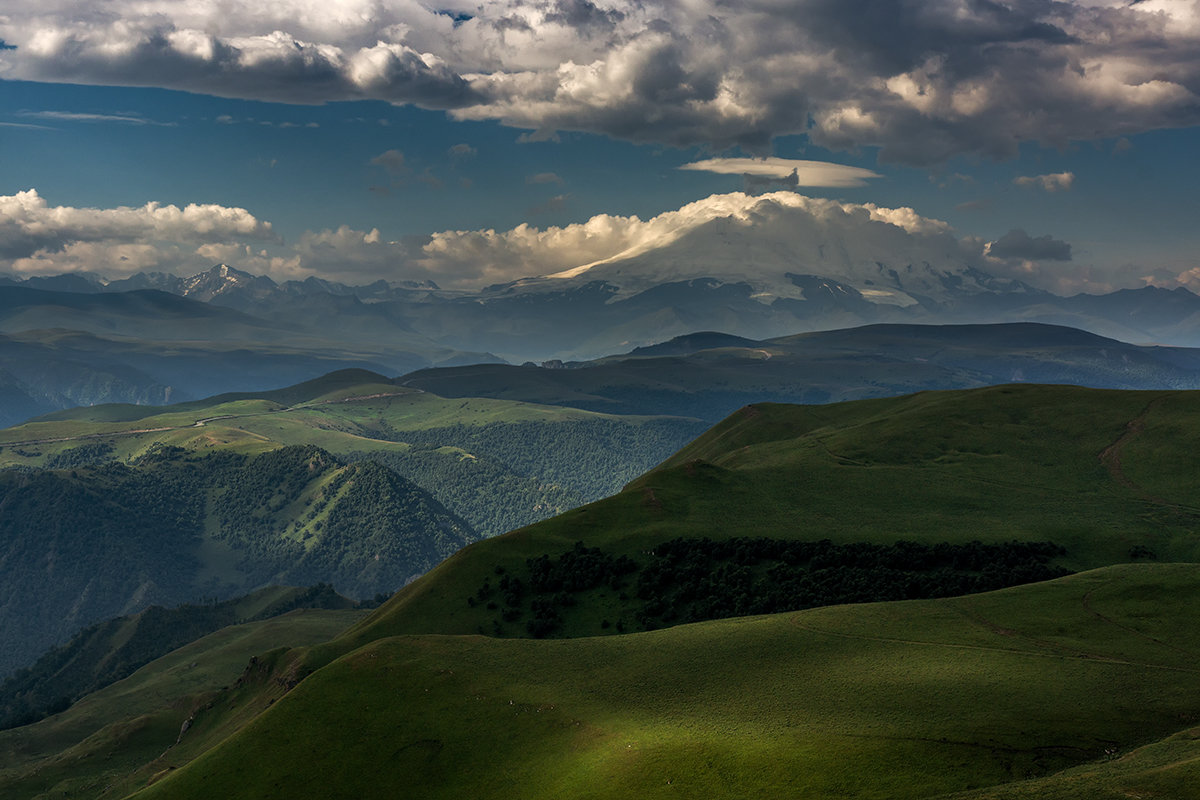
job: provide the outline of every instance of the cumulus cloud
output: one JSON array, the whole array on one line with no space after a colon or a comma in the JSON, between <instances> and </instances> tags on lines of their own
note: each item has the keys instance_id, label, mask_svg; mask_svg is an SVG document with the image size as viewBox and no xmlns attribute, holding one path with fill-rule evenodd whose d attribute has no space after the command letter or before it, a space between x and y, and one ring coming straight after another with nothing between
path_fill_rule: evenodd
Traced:
<instances>
[{"instance_id":1,"label":"cumulus cloud","mask_svg":"<svg viewBox=\"0 0 1200 800\"><path fill-rule=\"evenodd\" d=\"M1022 229L1013 229L999 239L988 244L985 249L986 254L994 258L1003 259L1019 259L1033 261L1072 261L1071 244L1047 235L1034 238Z\"/></svg>"},{"instance_id":2,"label":"cumulus cloud","mask_svg":"<svg viewBox=\"0 0 1200 800\"><path fill-rule=\"evenodd\" d=\"M1194 2L1105 0L1019 0L876 0L865 14L860 4L823 0L725 2L721 0L491 0L435 10L413 0L348 0L319 4L306 0L114 0L98 4L10 0L0 21L0 70L9 79L159 86L218 95L306 103L366 98L447 110L460 119L498 120L550 139L558 129L589 131L637 141L768 151L773 136L805 132L818 145L840 148L880 145L883 159L929 164L963 153L1010 157L1023 140L1059 145L1073 140L1121 137L1156 128L1200 125L1200 17Z\"/></svg>"},{"instance_id":3,"label":"cumulus cloud","mask_svg":"<svg viewBox=\"0 0 1200 800\"><path fill-rule=\"evenodd\" d=\"M278 241L268 222L259 220L244 209L212 205L190 204L182 208L152 202L140 207L119 207L107 209L51 206L34 189L0 197L0 264L19 274L50 274L85 270L121 276L148 269L171 271L204 266L204 259L195 249L207 245L247 241L269 243Z\"/></svg>"},{"instance_id":4,"label":"cumulus cloud","mask_svg":"<svg viewBox=\"0 0 1200 800\"><path fill-rule=\"evenodd\" d=\"M979 253L981 245L970 245L964 250L945 222L920 216L911 208L889 208L868 204L847 204L785 192L759 196L739 192L714 195L644 220L637 216L597 215L582 223L542 228L524 224L510 230L446 231L432 235L408 263L442 285L473 285L505 282L528 276L547 275L570 277L615 258L632 258L670 244L709 224L744 226L767 225L784 238L796 238L798 231L851 230L850 240L870 229L880 252L899 254L920 251L926 258L936 251L940 258L963 258Z\"/></svg>"},{"instance_id":5,"label":"cumulus cloud","mask_svg":"<svg viewBox=\"0 0 1200 800\"><path fill-rule=\"evenodd\" d=\"M743 175L751 183L781 182L793 187L825 187L848 188L865 186L867 180L883 177L877 173L867 169L834 163L769 157L765 158L714 158L681 165L680 170L704 171L722 174Z\"/></svg>"},{"instance_id":6,"label":"cumulus cloud","mask_svg":"<svg viewBox=\"0 0 1200 800\"><path fill-rule=\"evenodd\" d=\"M1073 187L1075 176L1073 172L1063 172L1033 176L1020 176L1014 179L1013 184L1024 187L1035 187L1047 192L1069 191Z\"/></svg>"},{"instance_id":7,"label":"cumulus cloud","mask_svg":"<svg viewBox=\"0 0 1200 800\"><path fill-rule=\"evenodd\" d=\"M447 153L455 160L472 158L477 155L477 149L466 143L459 143L448 148Z\"/></svg>"},{"instance_id":8,"label":"cumulus cloud","mask_svg":"<svg viewBox=\"0 0 1200 800\"><path fill-rule=\"evenodd\" d=\"M563 179L554 172L544 172L528 176L525 182L530 185L547 184L563 184Z\"/></svg>"},{"instance_id":9,"label":"cumulus cloud","mask_svg":"<svg viewBox=\"0 0 1200 800\"><path fill-rule=\"evenodd\" d=\"M1105 276L1072 260L1071 245L1048 235L1036 237L1015 229L994 242L956 234L946 222L923 216L914 210L807 197L792 191L755 195L739 192L714 195L649 218L601 214L571 225L539 227L525 223L509 230L462 230L390 239L377 229L360 230L348 225L304 233L288 243L275 236L270 224L243 209L209 205L174 206L151 203L139 207L87 208L52 206L34 190L0 197L0 270L29 275L87 271L116 278L145 270L190 275L221 262L281 280L318 276L357 284L385 280L432 280L445 288L472 289L534 276L574 276L604 264L620 264L645 255L663 269L707 270L713 264L738 272L747 268L742 262L731 263L723 246L751 240L771 253L768 263L807 264L816 269L872 271L877 264L923 264L953 271L969 266L1057 291L1107 288ZM684 248L662 264L653 259L675 244ZM544 211L560 210L569 198L565 195L549 200ZM1179 281L1200 281L1194 276L1180 276Z\"/></svg>"}]
</instances>

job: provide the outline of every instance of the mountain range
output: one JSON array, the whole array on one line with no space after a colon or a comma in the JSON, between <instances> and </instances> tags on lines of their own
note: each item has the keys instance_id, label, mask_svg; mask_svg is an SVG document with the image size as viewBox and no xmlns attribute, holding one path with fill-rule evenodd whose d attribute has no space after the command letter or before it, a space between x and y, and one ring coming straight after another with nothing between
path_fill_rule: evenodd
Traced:
<instances>
[{"instance_id":1,"label":"mountain range","mask_svg":"<svg viewBox=\"0 0 1200 800\"><path fill-rule=\"evenodd\" d=\"M376 361L388 355L435 364L494 353L511 362L591 359L707 329L758 339L880 322L938 324L1030 321L1064 325L1131 342L1200 346L1200 298L1186 289L1145 288L1062 297L1011 276L1020 274L995 246L955 236L947 224L902 209L849 205L783 191L759 196L736 193L712 196L646 222L625 220L608 255L589 261L590 239L585 235L574 249L563 245L556 263L568 267L538 275L548 264L529 259L529 277L477 289L443 289L431 281L393 280L355 286L315 277L280 282L223 264L189 277L147 272L112 281L87 273L6 280L9 286L74 294L115 294L156 291L241 312L269 327L323 340L372 342ZM262 331L244 341L275 341ZM1051 255L1069 260L1066 243ZM519 261L521 243L506 242ZM225 330L213 338L231 338Z\"/></svg>"},{"instance_id":2,"label":"mountain range","mask_svg":"<svg viewBox=\"0 0 1200 800\"><path fill-rule=\"evenodd\" d=\"M711 197L646 222L624 220L618 249L595 260L586 235L575 248L561 244L556 266L530 259L529 277L476 289L445 289L430 281L397 280L351 285L313 276L281 282L222 263L194 276L144 272L112 281L90 273L0 278L0 425L58 409L107 402L160 403L201 398L228 391L254 391L306 380L336 369L356 367L394 376L426 368L469 364L592 361L707 330L758 341L805 333L880 324L964 324L1030 322L1071 327L1124 342L1175 347L1200 347L1200 297L1184 288L1143 287L1100 294L1057 295L1010 276L1021 273L980 242L955 236L945 224L902 209L854 206L781 192L758 196L736 193ZM520 264L521 242L508 245Z\"/></svg>"}]
</instances>

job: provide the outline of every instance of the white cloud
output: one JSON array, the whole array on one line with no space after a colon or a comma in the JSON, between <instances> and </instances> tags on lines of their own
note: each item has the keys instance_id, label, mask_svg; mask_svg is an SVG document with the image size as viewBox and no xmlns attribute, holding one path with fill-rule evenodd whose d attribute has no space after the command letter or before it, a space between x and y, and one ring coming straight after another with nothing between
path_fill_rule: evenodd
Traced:
<instances>
[{"instance_id":1,"label":"white cloud","mask_svg":"<svg viewBox=\"0 0 1200 800\"><path fill-rule=\"evenodd\" d=\"M198 244L239 240L276 241L269 223L259 220L244 209L210 205L190 204L182 208L152 202L140 207L119 207L108 209L50 206L34 189L0 197L0 262L19 272L43 273L109 269L117 273L128 273L147 268L171 268Z\"/></svg>"},{"instance_id":2,"label":"white cloud","mask_svg":"<svg viewBox=\"0 0 1200 800\"><path fill-rule=\"evenodd\" d=\"M867 169L827 162L770 157L766 158L713 158L683 165L678 169L739 175L780 180L786 180L796 175L795 186L848 188L866 186L866 180L883 177L877 173Z\"/></svg>"},{"instance_id":3,"label":"white cloud","mask_svg":"<svg viewBox=\"0 0 1200 800\"><path fill-rule=\"evenodd\" d=\"M86 113L55 111L23 111L17 112L18 116L30 118L57 121L95 123L112 123L136 125L152 125L169 126L174 123L167 123L157 122L138 115L129 115Z\"/></svg>"},{"instance_id":4,"label":"white cloud","mask_svg":"<svg viewBox=\"0 0 1200 800\"><path fill-rule=\"evenodd\" d=\"M391 240L377 229L361 230L348 226L306 232L289 244L275 236L269 223L243 209L209 205L147 205L104 209L51 206L34 190L0 197L0 269L23 274L53 274L85 270L116 278L145 270L191 275L219 262L282 280L318 276L350 283L406 279L431 280L448 289L474 289L527 277L579 275L591 269L647 256L655 269L703 271L715 266L733 273L753 272L753 265L730 259L724 248L751 241L767 255L765 263L806 268L871 272L880 264L928 264L951 272L973 264L994 275L1019 278L1035 285L1060 291L1104 287L1106 278L1088 265L1071 262L1071 245L1047 235L1034 238L1017 229L994 242L956 235L947 222L923 216L910 208L892 208L807 197L789 190L760 195L738 192L714 195L649 218L601 214L579 223L541 228L525 223L509 230L459 230ZM545 210L561 210L568 197L552 198ZM655 259L677 245L682 248L661 263ZM1197 283L1196 275L1181 275L1176 282Z\"/></svg>"},{"instance_id":5,"label":"white cloud","mask_svg":"<svg viewBox=\"0 0 1200 800\"><path fill-rule=\"evenodd\" d=\"M1039 188L1047 192L1068 191L1072 189L1075 179L1074 172L1063 172L1033 176L1020 176L1014 179L1013 183L1019 186Z\"/></svg>"},{"instance_id":6,"label":"white cloud","mask_svg":"<svg viewBox=\"0 0 1200 800\"><path fill-rule=\"evenodd\" d=\"M433 10L414 0L341 0L323 4L307 0L110 0L102 4L9 0L0 19L0 39L16 48L0 50L0 71L9 79L159 86L229 96L303 103L369 98L450 110L457 118L499 120L549 139L558 129L591 131L638 141L768 151L772 136L807 132L818 145L842 148L879 145L884 159L933 164L959 153L1011 157L1022 140L1060 145L1075 139L1116 138L1155 128L1200 125L1200 21L1196 3L1179 0L1025 0L1004 4L987 0L877 0L865 14L860 4L823 0L725 2L721 0L486 0Z\"/></svg>"}]
</instances>

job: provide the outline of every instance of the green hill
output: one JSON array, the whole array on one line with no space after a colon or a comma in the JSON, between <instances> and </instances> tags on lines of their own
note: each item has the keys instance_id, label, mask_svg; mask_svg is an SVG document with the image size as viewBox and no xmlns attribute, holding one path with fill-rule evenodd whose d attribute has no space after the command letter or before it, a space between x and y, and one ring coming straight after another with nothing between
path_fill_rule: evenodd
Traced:
<instances>
[{"instance_id":1,"label":"green hill","mask_svg":"<svg viewBox=\"0 0 1200 800\"><path fill-rule=\"evenodd\" d=\"M232 394L170 406L105 405L58 412L0 432L0 467L67 468L112 460L131 462L156 446L167 445L203 452L218 450L258 453L288 445L316 445L348 461L375 460L430 491L441 502L486 536L502 533L609 494L671 454L705 428L699 421L675 417L625 417L514 401L468 398L450 400L405 386L365 370L342 370L315 380L271 392Z\"/></svg>"},{"instance_id":2,"label":"green hill","mask_svg":"<svg viewBox=\"0 0 1200 800\"><path fill-rule=\"evenodd\" d=\"M1107 568L1032 586L955 599L823 608L797 613L691 625L629 636L546 641L434 636L377 639L318 670L229 740L140 793L137 798L275 798L319 794L333 799L375 796L575 798L684 797L925 798L1045 775L1079 764L1112 759L1173 734L1200 715L1200 636L1192 622L1200 609L1200 566L1146 565ZM1146 775L1126 774L1134 791ZM157 762L165 771L174 763L170 752ZM1195 797L1195 784L1182 793L1159 796Z\"/></svg>"},{"instance_id":3,"label":"green hill","mask_svg":"<svg viewBox=\"0 0 1200 800\"><path fill-rule=\"evenodd\" d=\"M612 497L463 549L331 642L259 657L236 683L202 701L184 701L146 737L160 746L127 749L114 730L89 746L123 765L107 796L148 798L309 796L639 797L984 798L1127 796L1198 797L1192 731L1200 717L1200 634L1193 623L1200 606L1200 489L1193 483L1200 446L1200 396L1185 391L1126 392L1055 386L1001 386L823 406L752 405L732 416ZM65 758L80 784L97 773L76 748ZM677 624L780 607L806 610ZM957 597L933 597L1007 583L1024 585Z\"/></svg>"},{"instance_id":4,"label":"green hill","mask_svg":"<svg viewBox=\"0 0 1200 800\"><path fill-rule=\"evenodd\" d=\"M0 794L8 800L30 798L124 797L120 782L174 745L184 722L196 711L214 702L217 693L236 687L250 660L283 648L297 648L328 640L366 612L351 610L300 609L261 621L229 626L158 658L124 679L88 695L63 712L36 723L0 732ZM209 744L214 744L222 738L219 730Z\"/></svg>"},{"instance_id":5,"label":"green hill","mask_svg":"<svg viewBox=\"0 0 1200 800\"><path fill-rule=\"evenodd\" d=\"M272 586L232 600L196 605L187 604L173 608L152 606L136 614L105 621L77 633L69 642L44 654L36 663L13 674L0 684L0 729L24 726L70 706L74 701L126 677L149 662L206 635L232 625L274 617L299 608L354 609L355 603L336 593L327 583L305 588Z\"/></svg>"},{"instance_id":6,"label":"green hill","mask_svg":"<svg viewBox=\"0 0 1200 800\"><path fill-rule=\"evenodd\" d=\"M753 405L732 416L616 495L516 532L470 546L398 596L367 624L361 639L404 633L436 633L526 635L536 598L528 594L513 606L503 600L497 568L528 585L530 559L561 556L578 540L612 558L629 557L638 567L623 590L602 584L554 601L563 622L556 636L615 634L620 619L630 630L647 605L635 590L657 547L677 538L726 540L737 537L878 544L1050 543L1066 550L1049 563L1074 571L1149 557L1165 561L1200 561L1200 487L1188 479L1200 470L1200 394L1187 392L1138 393L1048 386L1003 386L824 406ZM487 583L497 592L488 602L469 603Z\"/></svg>"},{"instance_id":7,"label":"green hill","mask_svg":"<svg viewBox=\"0 0 1200 800\"><path fill-rule=\"evenodd\" d=\"M339 591L359 599L390 593L479 536L469 526L412 483L372 461L347 465L318 448L293 446L252 455L228 451L201 453L168 447L153 448L131 465L109 463L71 470L0 471L0 558L5 574L0 591L0 626L6 633L6 648L0 656L0 675L28 663L52 645L63 642L83 626L155 604L167 605L240 595L266 584L332 583Z\"/></svg>"}]
</instances>

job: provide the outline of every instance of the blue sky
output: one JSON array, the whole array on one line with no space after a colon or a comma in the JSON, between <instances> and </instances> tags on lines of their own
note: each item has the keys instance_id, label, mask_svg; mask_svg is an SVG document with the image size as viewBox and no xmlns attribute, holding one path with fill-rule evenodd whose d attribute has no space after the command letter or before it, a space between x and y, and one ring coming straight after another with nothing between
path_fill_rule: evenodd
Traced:
<instances>
[{"instance_id":1,"label":"blue sky","mask_svg":"<svg viewBox=\"0 0 1200 800\"><path fill-rule=\"evenodd\" d=\"M146 267L187 272L201 263L202 232L188 230L177 247L167 234L61 232L44 240L28 232L47 223L16 217L55 208L104 210L153 204L241 209L253 217L249 239L218 226L209 255L238 244L258 254L245 265L283 274L321 271L311 247L299 262L293 248L307 234L346 228L365 240L409 241L407 253L438 231L565 226L602 214L650 218L713 194L746 189L742 175L680 170L679 166L710 158L758 156L833 162L878 173L858 186L799 186L804 194L900 208L950 223L958 235L996 241L1012 230L1071 244L1071 262L1048 265L1079 285L1138 285L1149 274L1169 283L1195 267L1200 103L1189 87L1200 86L1195 15L1162 23L1163 11L1135 16L1123 3L1078 2L1050 14L1041 3L945 2L972 24L949 25L900 0L875 4L883 16L874 27L841 17L836 3L807 0L808 17L774 22L802 26L794 44L770 44L769 4L726 14L720 36L692 20L691 6L594 4L586 0L488 3L458 10L458 20L414 3L304 3L286 20L234 3L243 12L197 22L207 4L159 1L151 18L140 5L111 2L95 20L71 11L44 12L20 2L0 34L0 196L36 190L39 208L8 212L11 243L0 251L18 271L80 268L86 255L111 273ZM1065 77L1064 53L1084 64L1108 55L1122 19L1130 28L1121 74L1091 65L1092 84ZM1159 24L1161 40L1181 54L1168 69L1138 49L1139 25ZM766 89L747 78L753 66L767 74L781 58L808 65L818 55L830 63L794 68ZM907 28L924 48L910 53L879 33ZM646 9L691 30L662 34ZM766 47L778 48L771 62L737 63ZM227 49L237 56L218 73L211 68ZM381 270L363 260L358 279ZM294 48L278 44L285 22ZM108 259L105 241L125 255Z\"/></svg>"}]
</instances>

